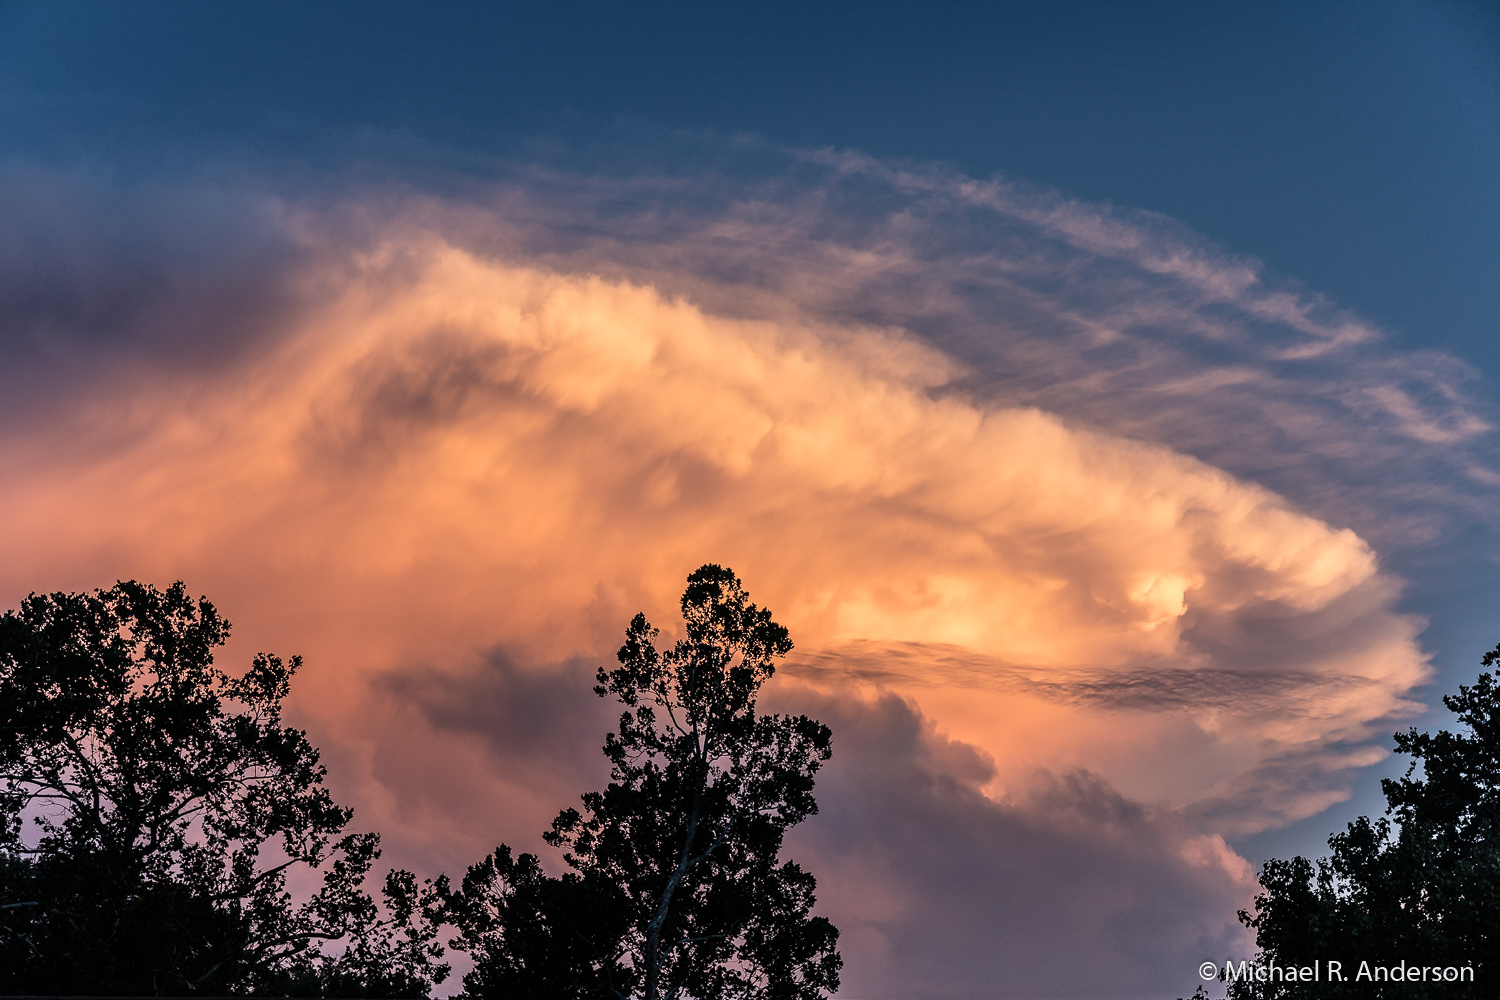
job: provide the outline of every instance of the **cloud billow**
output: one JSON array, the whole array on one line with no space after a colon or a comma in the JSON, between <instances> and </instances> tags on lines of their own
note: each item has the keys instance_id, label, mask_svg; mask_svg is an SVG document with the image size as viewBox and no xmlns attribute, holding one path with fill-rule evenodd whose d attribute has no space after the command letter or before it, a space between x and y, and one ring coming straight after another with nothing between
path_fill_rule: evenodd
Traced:
<instances>
[{"instance_id":1,"label":"cloud billow","mask_svg":"<svg viewBox=\"0 0 1500 1000\"><path fill-rule=\"evenodd\" d=\"M1336 803L1430 672L1385 557L1479 519L1494 455L1470 371L1451 357L1394 353L1367 324L1308 293L1267 287L1259 273L1162 219L1071 202L1040 191L829 154L788 154L786 173L754 179L573 177L535 170L438 196L413 183L298 195L239 194L223 227L246 242L194 270L161 253L161 281L68 318L79 331L27 326L32 346L158 325L104 338L124 362L103 371L37 361L36 379L67 404L54 422L11 421L0 443L7 591L183 577L225 608L246 648L292 648L309 656L298 707L367 823L387 830L393 857L430 868L530 837L596 775L588 763L610 714L587 693L587 677L637 609L670 630L682 577L704 560L732 565L798 642L771 700L814 711L836 728L823 815L800 835L829 913L845 926L850 988L864 995L1096 995L1104 980L1057 964L1070 952L1109 955L1129 991L1165 990L1204 959L1192 949L1243 946L1232 918L1251 883L1224 838L1290 823ZM175 363L182 337L223 341L199 363ZM245 311L221 287L267 289L267 309ZM112 264L107 243L87 280L107 290ZM168 224L163 246L200 239L187 222ZM6 302L43 302L42 290L6 286Z\"/></svg>"}]
</instances>

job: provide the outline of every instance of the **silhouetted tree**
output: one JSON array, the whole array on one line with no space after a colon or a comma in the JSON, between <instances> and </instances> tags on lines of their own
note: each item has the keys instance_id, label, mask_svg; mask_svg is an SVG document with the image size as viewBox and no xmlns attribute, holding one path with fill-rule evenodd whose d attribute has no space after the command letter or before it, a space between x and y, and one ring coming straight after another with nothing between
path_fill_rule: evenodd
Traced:
<instances>
[{"instance_id":1,"label":"silhouetted tree","mask_svg":"<svg viewBox=\"0 0 1500 1000\"><path fill-rule=\"evenodd\" d=\"M545 875L535 855L523 854L516 860L504 845L485 860L471 867L454 901L450 917L461 931L453 946L472 954L476 963L464 980L467 996L543 1000L561 997L613 995L615 989L627 996L636 979L630 969L622 967L623 947L632 925L629 902L623 889L592 873L568 872L558 879Z\"/></svg>"},{"instance_id":2,"label":"silhouetted tree","mask_svg":"<svg viewBox=\"0 0 1500 1000\"><path fill-rule=\"evenodd\" d=\"M463 980L470 996L544 998L578 997L802 1000L823 996L838 986L837 930L824 918L811 916L816 880L793 862L778 859L785 830L815 812L814 775L831 753L830 729L804 716L757 715L756 694L792 646L787 630L751 602L732 571L708 564L691 574L681 602L686 637L663 652L654 645L659 633L639 614L630 624L614 671L599 670L596 694L616 696L627 708L603 749L611 764L611 781L604 790L583 795L584 810L563 810L544 838L567 853L568 874L548 878L531 854L514 860L505 846L471 870L453 901L453 918L463 931L454 945L473 954L476 968Z\"/></svg>"},{"instance_id":3,"label":"silhouetted tree","mask_svg":"<svg viewBox=\"0 0 1500 1000\"><path fill-rule=\"evenodd\" d=\"M304 733L281 723L281 704L300 660L259 655L245 674L233 678L214 666L212 651L224 642L230 627L207 600L191 601L180 582L165 592L131 581L93 594L34 595L0 618L0 993L150 995L260 993L304 995L425 996L446 972L431 920L445 891L395 871L386 880L384 911L361 886L379 853L377 835L344 833L352 812L337 805L323 786L325 770ZM323 871L309 900L294 906L286 876L298 866ZM322 946L337 940L345 947L325 954Z\"/></svg>"},{"instance_id":4,"label":"silhouetted tree","mask_svg":"<svg viewBox=\"0 0 1500 1000\"><path fill-rule=\"evenodd\" d=\"M1390 818L1360 817L1330 839L1331 856L1315 863L1303 857L1266 862L1253 914L1241 911L1240 919L1256 931L1261 963L1310 967L1316 959L1324 963L1321 983L1233 983L1230 997L1491 997L1500 992L1500 686L1488 672L1443 700L1466 731L1396 734L1396 750L1413 758L1404 777L1382 781ZM1377 970L1403 964L1430 970L1418 980L1379 978ZM1432 982L1430 969L1473 969L1473 980ZM1341 961L1345 983L1328 982L1326 962ZM1499 646L1482 659L1486 667L1500 660ZM1367 963L1368 978L1361 976L1361 963Z\"/></svg>"}]
</instances>

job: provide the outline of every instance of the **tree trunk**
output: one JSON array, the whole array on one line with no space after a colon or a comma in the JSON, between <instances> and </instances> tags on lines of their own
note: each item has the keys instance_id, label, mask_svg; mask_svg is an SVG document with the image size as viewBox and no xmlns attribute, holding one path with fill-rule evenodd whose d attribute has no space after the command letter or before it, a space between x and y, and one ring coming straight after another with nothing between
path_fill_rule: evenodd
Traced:
<instances>
[{"instance_id":1,"label":"tree trunk","mask_svg":"<svg viewBox=\"0 0 1500 1000\"><path fill-rule=\"evenodd\" d=\"M678 865L662 892L657 912L648 926L644 957L646 967L643 1000L659 1000L659 979L661 959L660 946L661 930L670 911L670 905L673 894L692 863L692 853L702 806L703 789L707 778L706 763L699 768L692 806L685 829L685 839Z\"/></svg>"}]
</instances>

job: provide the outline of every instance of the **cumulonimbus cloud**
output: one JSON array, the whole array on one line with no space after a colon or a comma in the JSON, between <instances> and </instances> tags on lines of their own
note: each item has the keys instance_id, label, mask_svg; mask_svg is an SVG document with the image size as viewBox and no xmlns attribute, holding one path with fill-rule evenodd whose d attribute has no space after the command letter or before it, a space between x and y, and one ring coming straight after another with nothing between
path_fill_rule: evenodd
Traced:
<instances>
[{"instance_id":1,"label":"cumulonimbus cloud","mask_svg":"<svg viewBox=\"0 0 1500 1000\"><path fill-rule=\"evenodd\" d=\"M71 403L53 422L17 422L0 442L0 531L6 592L183 576L240 623L233 655L268 647L308 654L297 703L336 764L335 775L402 857L444 866L537 828L591 776L587 762L559 751L555 733L608 718L561 708L637 609L670 630L682 577L705 560L732 565L798 642L775 698L844 719L855 755L830 772L828 818L800 841L831 867L827 904L860 929L849 940L876 968L908 968L900 927L935 919L919 885L876 870L898 841L849 831L927 808L951 816L954 841L989 844L974 862L1004 882L1012 847L1063 879L1066 851L1117 858L1100 924L1061 906L1047 920L1135 955L1129 915L1163 905L1146 882L1182 889L1182 935L1217 946L1233 939L1232 902L1248 892L1248 871L1222 838L1308 816L1344 796L1351 771L1382 756L1370 741L1414 705L1427 662L1375 546L1437 531L1417 489L1380 482L1368 466L1449 468L1452 480L1481 481L1485 419L1464 393L1461 365L1432 355L1402 369L1372 330L1315 298L1262 288L1256 271L1159 224L1009 188L814 156L825 186L762 187L687 214L597 211L649 183L577 181L565 199L534 178L469 203L404 191L258 213L281 235L273 309L214 362L183 366L143 347L121 369L56 380ZM880 218L830 207L831 192L860 170L906 200ZM1005 923L1000 897L951 911ZM1371 544L1370 511L1390 511L1395 524ZM183 322L210 339L214 323L198 311ZM931 858L932 883L966 891ZM866 912L856 889L887 899ZM1039 990L1040 964L1016 989ZM489 728L473 706L499 705Z\"/></svg>"}]
</instances>

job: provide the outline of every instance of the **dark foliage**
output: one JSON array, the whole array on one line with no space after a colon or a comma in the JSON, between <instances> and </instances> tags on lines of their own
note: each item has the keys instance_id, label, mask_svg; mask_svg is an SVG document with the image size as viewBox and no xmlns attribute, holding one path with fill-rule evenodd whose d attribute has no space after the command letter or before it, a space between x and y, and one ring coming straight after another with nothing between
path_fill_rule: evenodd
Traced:
<instances>
[{"instance_id":1,"label":"dark foliage","mask_svg":"<svg viewBox=\"0 0 1500 1000\"><path fill-rule=\"evenodd\" d=\"M1359 818L1330 840L1331 856L1314 863L1302 857L1265 863L1254 915L1241 912L1241 919L1255 930L1263 961L1285 966L1311 966L1314 960L1342 962L1346 983L1304 983L1233 984L1230 997L1489 997L1500 993L1500 684L1488 673L1443 700L1464 728L1462 732L1396 734L1397 751L1413 757L1405 777L1382 782L1390 817ZM1373 977L1377 968L1404 964L1420 968L1473 969L1473 981L1416 981L1355 979L1366 962ZM1500 660L1499 646L1483 658L1486 667Z\"/></svg>"},{"instance_id":2,"label":"dark foliage","mask_svg":"<svg viewBox=\"0 0 1500 1000\"><path fill-rule=\"evenodd\" d=\"M467 995L535 1000L566 996L602 996L616 989L628 995L636 980L627 969L620 969L620 943L629 934L631 921L628 901L620 888L600 879L569 872L559 879L546 876L536 857L525 853L515 860L505 846L470 869L454 900L450 918L461 930L454 946L475 956L475 967L464 979Z\"/></svg>"},{"instance_id":3,"label":"dark foliage","mask_svg":"<svg viewBox=\"0 0 1500 1000\"><path fill-rule=\"evenodd\" d=\"M463 931L455 946L471 952L477 965L464 981L470 996L539 998L596 997L799 1000L830 994L838 985L837 930L824 918L810 916L816 880L794 863L778 860L785 830L816 812L813 777L832 751L829 728L807 718L756 714L756 694L792 646L786 630L750 601L730 570L708 564L691 574L681 605L687 636L664 653L654 645L659 633L639 614L630 624L614 671L599 670L599 696L615 695L627 708L603 749L611 764L611 781L603 791L583 795L584 810L563 810L544 839L563 850L571 871L556 880L545 875L531 854L513 861L505 846L471 870L454 902L454 918Z\"/></svg>"},{"instance_id":4,"label":"dark foliage","mask_svg":"<svg viewBox=\"0 0 1500 1000\"><path fill-rule=\"evenodd\" d=\"M0 993L158 995L266 993L287 995L424 996L445 973L431 923L443 888L419 887L410 873L392 872L384 885L384 910L361 887L379 853L377 835L344 833L351 816L323 787L325 771L304 733L281 724L281 704L300 661L259 655L245 674L233 678L214 666L212 652L224 642L230 627L206 600L191 601L180 582L164 592L131 581L93 594L34 595L0 619ZM286 876L300 866L322 871L321 883L308 901L294 906Z\"/></svg>"}]
</instances>

